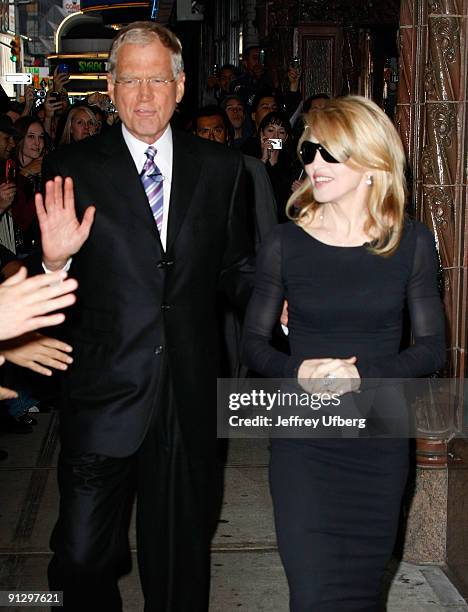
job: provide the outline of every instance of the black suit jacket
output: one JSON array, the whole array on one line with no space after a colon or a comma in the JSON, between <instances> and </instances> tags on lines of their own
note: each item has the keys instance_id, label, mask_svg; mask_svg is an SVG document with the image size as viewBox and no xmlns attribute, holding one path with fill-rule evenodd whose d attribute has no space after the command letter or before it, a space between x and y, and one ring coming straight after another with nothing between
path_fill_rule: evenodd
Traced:
<instances>
[{"instance_id":1,"label":"black suit jacket","mask_svg":"<svg viewBox=\"0 0 468 612\"><path fill-rule=\"evenodd\" d=\"M249 262L251 249L245 226L243 199L243 164L240 154L187 134L173 132L173 169L166 253L162 249L158 232L134 163L123 139L119 125L103 134L63 148L49 156L45 163L45 176L73 176L78 214L91 204L96 205L96 216L89 238L73 260L70 275L79 280L78 303L69 317L68 338L74 348L74 363L65 377L61 419L63 444L80 452L91 452L113 456L128 456L138 448L145 434L153 409L165 410L167 397L155 402L163 358L172 380L179 423L190 453L202 453L215 442L216 405L215 399L218 364L218 343L216 319L216 295L222 287L238 305L244 305L248 299L252 269Z\"/></svg>"}]
</instances>

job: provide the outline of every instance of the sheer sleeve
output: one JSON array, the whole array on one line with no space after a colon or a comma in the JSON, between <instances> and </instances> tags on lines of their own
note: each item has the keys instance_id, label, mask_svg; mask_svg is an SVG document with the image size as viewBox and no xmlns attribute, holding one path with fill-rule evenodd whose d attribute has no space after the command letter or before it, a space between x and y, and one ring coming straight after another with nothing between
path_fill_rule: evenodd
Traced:
<instances>
[{"instance_id":1,"label":"sheer sleeve","mask_svg":"<svg viewBox=\"0 0 468 612\"><path fill-rule=\"evenodd\" d=\"M361 360L357 365L361 378L409 378L429 375L444 366L446 358L445 329L445 320L443 307L437 285L438 259L433 235L422 223L414 222L415 245L412 269L407 287L407 300L411 323L411 328L414 341L413 345L392 358L369 360Z\"/></svg>"},{"instance_id":2,"label":"sheer sleeve","mask_svg":"<svg viewBox=\"0 0 468 612\"><path fill-rule=\"evenodd\" d=\"M242 361L246 366L264 376L272 378L296 378L298 368L304 358L289 356L273 348L270 343L274 327L278 322L282 311L285 295L282 274L282 226L277 226L262 245L258 254L254 288L245 317L242 347Z\"/></svg>"}]
</instances>

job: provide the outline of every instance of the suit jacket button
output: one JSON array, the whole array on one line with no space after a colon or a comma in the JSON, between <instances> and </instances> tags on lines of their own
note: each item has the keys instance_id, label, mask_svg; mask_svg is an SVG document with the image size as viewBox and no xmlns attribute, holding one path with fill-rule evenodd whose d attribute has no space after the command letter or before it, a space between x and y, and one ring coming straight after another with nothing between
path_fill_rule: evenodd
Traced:
<instances>
[{"instance_id":1,"label":"suit jacket button","mask_svg":"<svg viewBox=\"0 0 468 612\"><path fill-rule=\"evenodd\" d=\"M163 260L159 260L156 264L156 267L159 269L164 269L164 268L172 266L174 264L174 260L169 260L161 259Z\"/></svg>"},{"instance_id":2,"label":"suit jacket button","mask_svg":"<svg viewBox=\"0 0 468 612\"><path fill-rule=\"evenodd\" d=\"M161 310L166 311L167 311L171 309L171 306L167 304L162 304L161 306Z\"/></svg>"},{"instance_id":3,"label":"suit jacket button","mask_svg":"<svg viewBox=\"0 0 468 612\"><path fill-rule=\"evenodd\" d=\"M157 355L163 354L162 353L164 349L165 348L161 345L160 345L156 347L154 353Z\"/></svg>"}]
</instances>

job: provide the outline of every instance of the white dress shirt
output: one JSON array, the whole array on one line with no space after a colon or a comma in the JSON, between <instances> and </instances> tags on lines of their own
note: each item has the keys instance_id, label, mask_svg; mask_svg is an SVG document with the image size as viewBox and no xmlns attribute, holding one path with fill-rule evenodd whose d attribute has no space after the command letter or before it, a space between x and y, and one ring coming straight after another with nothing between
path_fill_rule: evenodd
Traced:
<instances>
[{"instance_id":1,"label":"white dress shirt","mask_svg":"<svg viewBox=\"0 0 468 612\"><path fill-rule=\"evenodd\" d=\"M163 216L160 237L163 249L166 250L169 207L170 196L171 192L172 174L173 148L172 132L169 124L161 137L150 146L156 147L156 154L154 160L164 178L163 183ZM146 151L150 145L138 139L130 133L123 123L122 126L122 134L126 144L134 161L138 173L140 175L147 160Z\"/></svg>"},{"instance_id":2,"label":"white dress shirt","mask_svg":"<svg viewBox=\"0 0 468 612\"><path fill-rule=\"evenodd\" d=\"M154 160L163 176L163 217L160 238L164 250L166 250L168 220L172 178L173 145L171 128L169 124L161 137L150 146L156 147L156 154ZM122 135L135 164L138 174L141 174L147 159L145 152L150 145L134 137L122 122ZM63 269L67 271L70 269L72 258L70 258ZM43 268L46 273L50 272L43 263Z\"/></svg>"}]
</instances>

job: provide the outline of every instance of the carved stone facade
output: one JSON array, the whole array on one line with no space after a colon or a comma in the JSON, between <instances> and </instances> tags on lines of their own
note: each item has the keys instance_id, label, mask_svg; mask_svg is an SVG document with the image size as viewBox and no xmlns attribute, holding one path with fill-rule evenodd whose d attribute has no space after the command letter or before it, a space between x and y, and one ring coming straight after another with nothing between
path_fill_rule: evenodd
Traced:
<instances>
[{"instance_id":1,"label":"carved stone facade","mask_svg":"<svg viewBox=\"0 0 468 612\"><path fill-rule=\"evenodd\" d=\"M397 120L411 169L411 195L416 215L434 231L438 248L443 276L443 288L447 319L449 362L448 375L460 379L461 398L463 399L466 364L466 300L468 249L466 218L468 147L466 137L468 124L466 115L468 50L466 45L468 14L467 0L402 0L400 19L400 75L397 112ZM447 563L453 576L459 579L462 590L468 592L468 560L460 536L468 530L468 514L459 511L462 489L468 487L468 445L464 439L452 439L432 431L417 443L418 467L414 497L409 515L405 553L410 561ZM458 427L467 430L463 402L459 401L455 408Z\"/></svg>"},{"instance_id":2,"label":"carved stone facade","mask_svg":"<svg viewBox=\"0 0 468 612\"><path fill-rule=\"evenodd\" d=\"M410 164L412 178L410 186L416 215L434 231L445 278L445 292L444 299L449 322L450 374L459 377L465 376L465 323L466 313L464 293L467 260L465 243L466 169L467 152L465 143L466 125L466 27L468 6L461 0L402 0L400 30L400 75L397 112L397 120Z\"/></svg>"}]
</instances>

